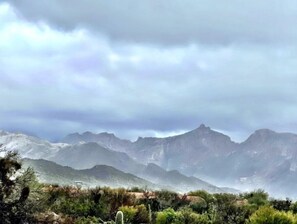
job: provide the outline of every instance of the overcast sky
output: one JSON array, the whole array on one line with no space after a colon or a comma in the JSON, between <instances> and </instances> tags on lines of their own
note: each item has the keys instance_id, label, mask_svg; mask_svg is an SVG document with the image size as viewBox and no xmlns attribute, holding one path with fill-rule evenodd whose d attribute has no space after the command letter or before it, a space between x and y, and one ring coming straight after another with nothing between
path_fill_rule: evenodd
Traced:
<instances>
[{"instance_id":1,"label":"overcast sky","mask_svg":"<svg viewBox=\"0 0 297 224\"><path fill-rule=\"evenodd\" d=\"M99 132L105 131L112 132L123 138L135 139L139 136L166 136L180 133L196 128L202 123L231 136L234 141L242 141L256 129L269 128L278 131L297 132L297 2L290 0L244 0L172 0L168 1L152 0L70 0L0 0L0 129L25 132L52 140L58 139L69 133L86 131Z\"/></svg>"}]
</instances>

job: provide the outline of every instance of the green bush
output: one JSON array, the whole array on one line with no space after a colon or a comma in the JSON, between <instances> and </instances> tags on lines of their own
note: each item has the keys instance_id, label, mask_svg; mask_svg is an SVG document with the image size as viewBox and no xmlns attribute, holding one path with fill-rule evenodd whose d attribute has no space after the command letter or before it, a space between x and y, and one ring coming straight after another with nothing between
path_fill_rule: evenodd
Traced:
<instances>
[{"instance_id":1,"label":"green bush","mask_svg":"<svg viewBox=\"0 0 297 224\"><path fill-rule=\"evenodd\" d=\"M212 209L213 210L208 213L213 213L213 222L216 224L226 223L231 224L244 224L249 217L251 213L251 212L247 206L243 206L237 205L237 201L241 199L236 196L237 195L229 194L224 193L226 194L214 194L214 195L216 199L216 203Z\"/></svg>"},{"instance_id":2,"label":"green bush","mask_svg":"<svg viewBox=\"0 0 297 224\"><path fill-rule=\"evenodd\" d=\"M175 221L179 221L177 219L177 215L173 209L171 208L169 208L162 211L163 212L158 212L157 215L156 220L156 224L171 224L175 222Z\"/></svg>"},{"instance_id":3,"label":"green bush","mask_svg":"<svg viewBox=\"0 0 297 224\"><path fill-rule=\"evenodd\" d=\"M297 223L296 217L290 212L277 211L271 207L267 206L263 206L265 207L261 207L250 217L249 222L249 224L293 224Z\"/></svg>"},{"instance_id":4,"label":"green bush","mask_svg":"<svg viewBox=\"0 0 297 224\"><path fill-rule=\"evenodd\" d=\"M189 208L186 207L181 209L177 212L176 213L176 221L174 221L174 224L210 224L211 222L211 221L207 214L197 214L193 212L194 211Z\"/></svg>"},{"instance_id":5,"label":"green bush","mask_svg":"<svg viewBox=\"0 0 297 224\"><path fill-rule=\"evenodd\" d=\"M189 194L187 195L192 196L197 196L205 200L206 203L214 203L216 200L216 198L214 197L215 196L203 190L196 190L198 191L193 191L189 192Z\"/></svg>"},{"instance_id":6,"label":"green bush","mask_svg":"<svg viewBox=\"0 0 297 224\"><path fill-rule=\"evenodd\" d=\"M149 213L145 206L142 203L141 205L131 206L123 206L119 208L119 211L122 211L124 215L124 223L130 224L149 223Z\"/></svg>"},{"instance_id":7,"label":"green bush","mask_svg":"<svg viewBox=\"0 0 297 224\"><path fill-rule=\"evenodd\" d=\"M276 200L276 199L271 201L270 203L274 209L281 211L289 211L291 208L292 201L291 200L287 198L286 200Z\"/></svg>"},{"instance_id":8,"label":"green bush","mask_svg":"<svg viewBox=\"0 0 297 224\"><path fill-rule=\"evenodd\" d=\"M133 206L122 206L118 209L123 212L124 216L124 223L129 224L133 223L134 218L137 212L137 208L136 208Z\"/></svg>"},{"instance_id":9,"label":"green bush","mask_svg":"<svg viewBox=\"0 0 297 224\"><path fill-rule=\"evenodd\" d=\"M297 212L297 202L293 203L292 202L290 209L295 215Z\"/></svg>"},{"instance_id":10,"label":"green bush","mask_svg":"<svg viewBox=\"0 0 297 224\"><path fill-rule=\"evenodd\" d=\"M133 222L134 224L145 223L149 223L149 213L145 206L142 204L140 205L135 206L137 210L136 214L135 214Z\"/></svg>"},{"instance_id":11,"label":"green bush","mask_svg":"<svg viewBox=\"0 0 297 224\"><path fill-rule=\"evenodd\" d=\"M266 205L269 203L268 198L268 194L263 190L260 189L258 190L241 195L243 198L248 200L249 204L252 204L258 206L258 207Z\"/></svg>"},{"instance_id":12,"label":"green bush","mask_svg":"<svg viewBox=\"0 0 297 224\"><path fill-rule=\"evenodd\" d=\"M90 215L90 212L94 205L94 204L89 201L80 200L75 198L76 199L70 199L61 201L58 211L61 213L74 216L79 216L86 217Z\"/></svg>"},{"instance_id":13,"label":"green bush","mask_svg":"<svg viewBox=\"0 0 297 224\"><path fill-rule=\"evenodd\" d=\"M207 212L209 209L209 204L203 199L202 199L199 201L190 202L189 207L194 211L200 214Z\"/></svg>"},{"instance_id":14,"label":"green bush","mask_svg":"<svg viewBox=\"0 0 297 224\"><path fill-rule=\"evenodd\" d=\"M174 207L176 202L177 202L178 196L178 194L174 192L166 190L162 190L160 191L156 191L156 197L159 203L161 210L165 210L163 209Z\"/></svg>"}]
</instances>

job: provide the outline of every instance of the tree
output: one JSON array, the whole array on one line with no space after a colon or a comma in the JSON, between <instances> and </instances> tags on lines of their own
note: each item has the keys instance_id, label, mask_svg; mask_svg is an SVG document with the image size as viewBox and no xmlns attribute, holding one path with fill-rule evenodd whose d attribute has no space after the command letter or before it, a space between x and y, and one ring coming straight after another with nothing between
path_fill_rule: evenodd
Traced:
<instances>
[{"instance_id":1,"label":"tree","mask_svg":"<svg viewBox=\"0 0 297 224\"><path fill-rule=\"evenodd\" d=\"M0 157L0 217L1 223L5 224L9 224L11 223L16 224L21 223L28 222L32 216L31 209L28 208L26 203L30 194L30 189L29 185L31 178L31 171L27 170L24 172L21 171L22 165L20 160L16 152L5 152L3 150L0 152L5 153L3 157Z\"/></svg>"}]
</instances>

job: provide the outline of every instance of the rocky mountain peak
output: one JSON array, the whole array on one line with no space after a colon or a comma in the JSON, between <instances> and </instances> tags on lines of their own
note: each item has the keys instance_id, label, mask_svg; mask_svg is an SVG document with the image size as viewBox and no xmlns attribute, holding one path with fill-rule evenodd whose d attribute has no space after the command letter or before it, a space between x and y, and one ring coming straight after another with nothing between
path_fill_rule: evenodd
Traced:
<instances>
[{"instance_id":1,"label":"rocky mountain peak","mask_svg":"<svg viewBox=\"0 0 297 224\"><path fill-rule=\"evenodd\" d=\"M88 131L85 132L81 135L85 136L89 136L94 135L92 132Z\"/></svg>"},{"instance_id":2,"label":"rocky mountain peak","mask_svg":"<svg viewBox=\"0 0 297 224\"><path fill-rule=\"evenodd\" d=\"M258 129L260 130L256 130L247 140L247 142L254 141L262 141L269 138L273 138L277 133L269 129Z\"/></svg>"},{"instance_id":3,"label":"rocky mountain peak","mask_svg":"<svg viewBox=\"0 0 297 224\"><path fill-rule=\"evenodd\" d=\"M201 138L208 138L212 140L210 141L219 140L230 141L231 143L231 138L228 136L214 130L207 126L203 124L200 125L200 126L192 131L188 132L190 134L194 135L196 139L196 137ZM187 133L185 134L186 136L187 134Z\"/></svg>"},{"instance_id":4,"label":"rocky mountain peak","mask_svg":"<svg viewBox=\"0 0 297 224\"><path fill-rule=\"evenodd\" d=\"M208 127L204 124L202 124L197 128L200 130L210 130L210 127Z\"/></svg>"},{"instance_id":5,"label":"rocky mountain peak","mask_svg":"<svg viewBox=\"0 0 297 224\"><path fill-rule=\"evenodd\" d=\"M114 138L118 139L118 137L116 137L113 133L103 132L97 135L108 137Z\"/></svg>"},{"instance_id":6,"label":"rocky mountain peak","mask_svg":"<svg viewBox=\"0 0 297 224\"><path fill-rule=\"evenodd\" d=\"M276 132L269 129L258 129L260 130L256 130L255 133L255 134L263 136L264 135L271 135L276 133Z\"/></svg>"},{"instance_id":7,"label":"rocky mountain peak","mask_svg":"<svg viewBox=\"0 0 297 224\"><path fill-rule=\"evenodd\" d=\"M198 128L194 129L193 132L200 133L208 134L209 133L213 130L212 129L204 124L201 124Z\"/></svg>"}]
</instances>

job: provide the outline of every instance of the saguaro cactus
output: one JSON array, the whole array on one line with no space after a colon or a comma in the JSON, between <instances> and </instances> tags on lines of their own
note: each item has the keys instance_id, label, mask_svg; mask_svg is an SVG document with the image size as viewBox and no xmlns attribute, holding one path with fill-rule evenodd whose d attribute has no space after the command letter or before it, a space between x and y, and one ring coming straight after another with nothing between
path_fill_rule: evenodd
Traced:
<instances>
[{"instance_id":1,"label":"saguaro cactus","mask_svg":"<svg viewBox=\"0 0 297 224\"><path fill-rule=\"evenodd\" d=\"M116 214L116 216L115 220L116 224L124 224L124 216L122 211L118 211Z\"/></svg>"},{"instance_id":2,"label":"saguaro cactus","mask_svg":"<svg viewBox=\"0 0 297 224\"><path fill-rule=\"evenodd\" d=\"M148 212L149 224L153 223L152 222L152 216L151 207L149 203L148 205Z\"/></svg>"}]
</instances>

